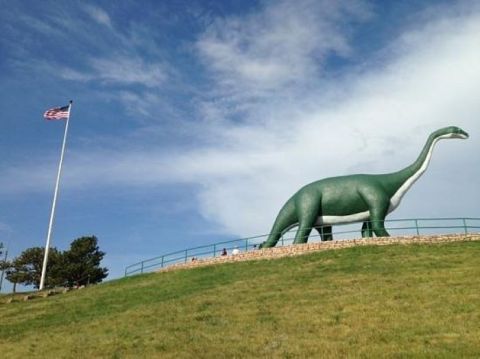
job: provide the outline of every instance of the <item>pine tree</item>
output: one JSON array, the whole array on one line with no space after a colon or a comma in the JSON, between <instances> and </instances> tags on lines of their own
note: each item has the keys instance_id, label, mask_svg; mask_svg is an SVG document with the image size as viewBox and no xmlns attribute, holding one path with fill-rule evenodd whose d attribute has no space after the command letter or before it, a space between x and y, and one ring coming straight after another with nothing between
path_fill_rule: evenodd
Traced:
<instances>
[{"instance_id":1,"label":"pine tree","mask_svg":"<svg viewBox=\"0 0 480 359\"><path fill-rule=\"evenodd\" d=\"M106 253L100 251L97 238L94 236L88 236L76 239L72 242L69 250L63 253L62 276L65 279L69 286L78 285L86 285L101 282L108 274L108 269L100 267L100 263Z\"/></svg>"}]
</instances>

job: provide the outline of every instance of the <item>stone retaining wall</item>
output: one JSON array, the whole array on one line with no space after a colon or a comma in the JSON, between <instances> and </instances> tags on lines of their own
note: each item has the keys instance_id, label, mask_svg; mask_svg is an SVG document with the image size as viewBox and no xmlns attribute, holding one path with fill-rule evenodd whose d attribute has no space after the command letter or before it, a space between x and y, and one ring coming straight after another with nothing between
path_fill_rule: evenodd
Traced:
<instances>
[{"instance_id":1,"label":"stone retaining wall","mask_svg":"<svg viewBox=\"0 0 480 359\"><path fill-rule=\"evenodd\" d=\"M397 244L413 244L417 243L424 244L433 244L449 242L476 241L480 241L480 233L476 234L462 234L444 235L387 237L345 240L338 240L332 241L301 244L270 248L242 252L236 255L231 255L200 259L183 263L176 264L157 270L160 272L219 264L223 263L265 259L271 259L283 257L300 255L314 252L347 248L357 246L369 246L374 245L379 246Z\"/></svg>"}]
</instances>

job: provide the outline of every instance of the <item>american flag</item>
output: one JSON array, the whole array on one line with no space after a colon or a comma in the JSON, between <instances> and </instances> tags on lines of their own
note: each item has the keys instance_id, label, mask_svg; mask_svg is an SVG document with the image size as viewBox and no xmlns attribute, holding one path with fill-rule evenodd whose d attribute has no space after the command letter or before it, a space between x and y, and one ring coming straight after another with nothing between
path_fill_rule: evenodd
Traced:
<instances>
[{"instance_id":1,"label":"american flag","mask_svg":"<svg viewBox=\"0 0 480 359\"><path fill-rule=\"evenodd\" d=\"M61 107L55 108L54 108L47 110L44 114L44 118L48 120L55 120L68 119L69 115L69 105Z\"/></svg>"}]
</instances>

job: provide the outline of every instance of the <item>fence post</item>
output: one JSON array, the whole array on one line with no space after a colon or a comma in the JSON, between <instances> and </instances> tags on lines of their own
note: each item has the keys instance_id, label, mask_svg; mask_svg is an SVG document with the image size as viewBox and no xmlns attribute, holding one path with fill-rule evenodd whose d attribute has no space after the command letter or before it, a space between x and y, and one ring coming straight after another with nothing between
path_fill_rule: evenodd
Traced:
<instances>
[{"instance_id":1,"label":"fence post","mask_svg":"<svg viewBox=\"0 0 480 359\"><path fill-rule=\"evenodd\" d=\"M246 239L245 242L245 251L248 251L248 239Z\"/></svg>"},{"instance_id":2,"label":"fence post","mask_svg":"<svg viewBox=\"0 0 480 359\"><path fill-rule=\"evenodd\" d=\"M415 221L415 226L417 235L418 235L420 234L418 225L418 221L417 219L413 220Z\"/></svg>"},{"instance_id":3,"label":"fence post","mask_svg":"<svg viewBox=\"0 0 480 359\"><path fill-rule=\"evenodd\" d=\"M187 263L188 249L186 249L185 252L185 263Z\"/></svg>"},{"instance_id":4,"label":"fence post","mask_svg":"<svg viewBox=\"0 0 480 359\"><path fill-rule=\"evenodd\" d=\"M213 257L217 256L216 255L216 244L214 244L213 247Z\"/></svg>"},{"instance_id":5,"label":"fence post","mask_svg":"<svg viewBox=\"0 0 480 359\"><path fill-rule=\"evenodd\" d=\"M164 266L164 256L162 256L161 259L161 268L165 267Z\"/></svg>"},{"instance_id":6,"label":"fence post","mask_svg":"<svg viewBox=\"0 0 480 359\"><path fill-rule=\"evenodd\" d=\"M143 274L144 268L144 261L142 261L141 264L141 274Z\"/></svg>"},{"instance_id":7,"label":"fence post","mask_svg":"<svg viewBox=\"0 0 480 359\"><path fill-rule=\"evenodd\" d=\"M281 236L282 246L284 246L284 235Z\"/></svg>"},{"instance_id":8,"label":"fence post","mask_svg":"<svg viewBox=\"0 0 480 359\"><path fill-rule=\"evenodd\" d=\"M466 219L464 218L462 218L464 227L465 234L468 234Z\"/></svg>"}]
</instances>

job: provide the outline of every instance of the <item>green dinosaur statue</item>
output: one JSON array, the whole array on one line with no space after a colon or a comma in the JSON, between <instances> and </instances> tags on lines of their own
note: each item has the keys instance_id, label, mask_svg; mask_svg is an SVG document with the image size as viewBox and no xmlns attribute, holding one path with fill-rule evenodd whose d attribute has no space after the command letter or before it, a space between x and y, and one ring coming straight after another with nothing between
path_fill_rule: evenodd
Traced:
<instances>
[{"instance_id":1,"label":"green dinosaur statue","mask_svg":"<svg viewBox=\"0 0 480 359\"><path fill-rule=\"evenodd\" d=\"M390 236L383 225L386 215L398 207L403 196L412 185L426 170L430 160L434 146L440 139L456 138L467 139L469 134L457 127L453 126L437 130L430 135L422 151L416 161L409 166L397 172L377 175L361 174L328 178L311 183L303 187L290 198L280 210L267 241L261 244L259 248L273 247L284 233L294 227L298 227L293 244L306 243L312 229L316 227L322 240L332 240L332 225L357 222L363 221L361 233L363 237L371 237L374 232L376 236Z\"/></svg>"}]
</instances>

